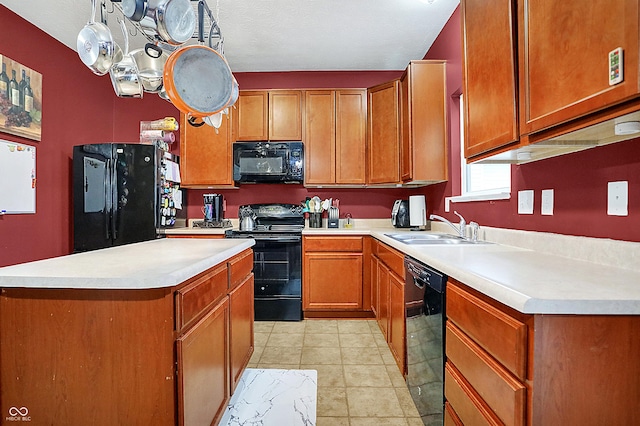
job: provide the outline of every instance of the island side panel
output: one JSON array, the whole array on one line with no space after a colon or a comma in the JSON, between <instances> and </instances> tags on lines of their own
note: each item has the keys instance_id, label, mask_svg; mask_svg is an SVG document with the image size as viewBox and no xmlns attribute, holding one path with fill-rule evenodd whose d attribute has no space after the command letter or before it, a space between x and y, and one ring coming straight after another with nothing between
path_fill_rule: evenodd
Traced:
<instances>
[{"instance_id":1,"label":"island side panel","mask_svg":"<svg viewBox=\"0 0 640 426\"><path fill-rule=\"evenodd\" d=\"M33 424L99 425L132 424L175 425L175 386L173 296L170 288L145 290L94 290L2 288L0 296L0 410L3 420L11 407L25 407Z\"/></svg>"}]
</instances>

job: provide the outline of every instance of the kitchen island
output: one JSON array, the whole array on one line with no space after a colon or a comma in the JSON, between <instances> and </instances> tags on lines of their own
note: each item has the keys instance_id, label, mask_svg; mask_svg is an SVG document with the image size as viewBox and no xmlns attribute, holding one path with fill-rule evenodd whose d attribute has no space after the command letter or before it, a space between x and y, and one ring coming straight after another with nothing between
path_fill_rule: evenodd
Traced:
<instances>
[{"instance_id":1,"label":"kitchen island","mask_svg":"<svg viewBox=\"0 0 640 426\"><path fill-rule=\"evenodd\" d=\"M0 411L7 422L29 421L33 424L103 425L124 424L209 424L219 419L253 351L253 307L252 240L161 239L0 268Z\"/></svg>"}]
</instances>

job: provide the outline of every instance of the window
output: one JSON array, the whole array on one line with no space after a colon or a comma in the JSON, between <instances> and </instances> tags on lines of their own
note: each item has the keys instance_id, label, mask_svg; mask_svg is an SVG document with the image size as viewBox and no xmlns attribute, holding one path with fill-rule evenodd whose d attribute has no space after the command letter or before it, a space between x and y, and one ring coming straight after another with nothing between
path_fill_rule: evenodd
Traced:
<instances>
[{"instance_id":1,"label":"window","mask_svg":"<svg viewBox=\"0 0 640 426\"><path fill-rule=\"evenodd\" d=\"M461 186L461 196L447 198L447 201L459 202L498 199L510 199L511 181L511 164L477 164L475 163L467 164L464 155L464 142L465 138L464 129L464 118L463 97L461 94L460 99L460 134Z\"/></svg>"}]
</instances>

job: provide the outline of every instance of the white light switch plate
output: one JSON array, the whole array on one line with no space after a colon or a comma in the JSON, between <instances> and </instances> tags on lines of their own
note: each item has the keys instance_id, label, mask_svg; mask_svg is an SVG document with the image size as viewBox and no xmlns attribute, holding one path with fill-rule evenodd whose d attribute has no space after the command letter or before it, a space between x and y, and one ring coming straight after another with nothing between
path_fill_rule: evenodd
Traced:
<instances>
[{"instance_id":1,"label":"white light switch plate","mask_svg":"<svg viewBox=\"0 0 640 426\"><path fill-rule=\"evenodd\" d=\"M628 216L628 181L608 182L608 193L607 214L615 216Z\"/></svg>"},{"instance_id":2,"label":"white light switch plate","mask_svg":"<svg viewBox=\"0 0 640 426\"><path fill-rule=\"evenodd\" d=\"M554 189L542 190L541 215L553 215L554 203Z\"/></svg>"},{"instance_id":3,"label":"white light switch plate","mask_svg":"<svg viewBox=\"0 0 640 426\"><path fill-rule=\"evenodd\" d=\"M534 192L533 190L525 190L521 191L518 191L518 214L533 214Z\"/></svg>"}]
</instances>

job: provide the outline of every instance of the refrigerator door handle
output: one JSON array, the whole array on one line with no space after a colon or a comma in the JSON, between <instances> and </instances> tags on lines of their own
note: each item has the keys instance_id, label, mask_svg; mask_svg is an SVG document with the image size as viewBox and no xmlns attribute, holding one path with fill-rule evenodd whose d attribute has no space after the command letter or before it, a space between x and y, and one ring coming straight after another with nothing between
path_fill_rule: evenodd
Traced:
<instances>
[{"instance_id":1,"label":"refrigerator door handle","mask_svg":"<svg viewBox=\"0 0 640 426\"><path fill-rule=\"evenodd\" d=\"M117 229L118 215L119 204L118 202L117 179L117 173L116 166L118 161L114 160L111 169L112 178L111 176L112 200L112 214L111 227L112 237L115 241L118 237Z\"/></svg>"},{"instance_id":2,"label":"refrigerator door handle","mask_svg":"<svg viewBox=\"0 0 640 426\"><path fill-rule=\"evenodd\" d=\"M110 240L110 222L109 217L111 210L111 200L110 187L111 187L109 183L110 179L110 165L111 161L107 159L107 165L104 172L104 188L105 206L103 214L104 218L105 230L105 239Z\"/></svg>"}]
</instances>

